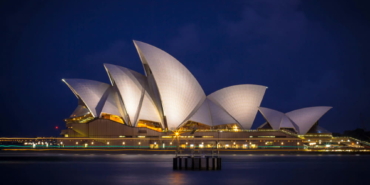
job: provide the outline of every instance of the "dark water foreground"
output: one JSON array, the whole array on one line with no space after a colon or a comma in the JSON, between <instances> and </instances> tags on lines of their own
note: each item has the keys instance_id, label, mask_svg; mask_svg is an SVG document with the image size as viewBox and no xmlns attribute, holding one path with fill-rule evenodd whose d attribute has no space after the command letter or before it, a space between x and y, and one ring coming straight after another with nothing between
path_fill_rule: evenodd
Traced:
<instances>
[{"instance_id":1,"label":"dark water foreground","mask_svg":"<svg viewBox=\"0 0 370 185\"><path fill-rule=\"evenodd\" d=\"M170 184L174 185L185 184L199 184L203 185L214 184L315 184L370 184L370 155L347 155L337 154L329 155L317 154L313 155L291 154L232 154L222 155L223 161L222 171L172 171L172 154L127 154L113 153L109 154L99 153L90 154L86 153L51 153L19 152L0 152L0 184L22 184L63 185L78 184L76 185L113 184Z\"/></svg>"}]
</instances>

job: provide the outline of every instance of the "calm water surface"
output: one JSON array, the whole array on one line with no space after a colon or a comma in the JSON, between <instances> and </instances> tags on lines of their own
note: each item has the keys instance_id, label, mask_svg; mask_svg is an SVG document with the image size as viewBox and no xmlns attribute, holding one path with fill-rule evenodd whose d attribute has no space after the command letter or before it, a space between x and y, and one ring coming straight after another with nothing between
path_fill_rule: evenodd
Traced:
<instances>
[{"instance_id":1,"label":"calm water surface","mask_svg":"<svg viewBox=\"0 0 370 185\"><path fill-rule=\"evenodd\" d=\"M172 171L172 159L175 155L163 154L64 154L47 153L43 154L35 153L0 153L0 184L30 184L53 185L68 185L75 184L79 185L110 184L114 185L119 184L169 184L173 185L190 184L194 185L199 184L203 185L212 184L313 184L370 184L370 177L369 172L370 166L370 155L298 155L276 154L238 154L222 155L223 161L223 169L220 171ZM6 159L10 156L23 157L17 158Z\"/></svg>"}]
</instances>

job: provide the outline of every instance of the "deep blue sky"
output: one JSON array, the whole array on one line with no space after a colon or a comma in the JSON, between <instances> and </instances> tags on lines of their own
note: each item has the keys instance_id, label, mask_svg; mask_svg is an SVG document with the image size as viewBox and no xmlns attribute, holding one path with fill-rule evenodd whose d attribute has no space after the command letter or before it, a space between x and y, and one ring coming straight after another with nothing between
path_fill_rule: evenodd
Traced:
<instances>
[{"instance_id":1,"label":"deep blue sky","mask_svg":"<svg viewBox=\"0 0 370 185\"><path fill-rule=\"evenodd\" d=\"M312 106L334 106L320 121L320 125L333 132L339 132L360 127L363 120L370 129L370 80L369 69L370 49L370 8L366 1L320 0L315 1L287 0L218 1L214 0L204 1L113 1L73 0L37 1L10 0L0 2L1 26L1 106L0 136L56 136L60 131L54 130L55 125L64 128L64 118L68 117L77 105L77 100L73 94L61 80L63 78L84 78L110 83L102 63L110 63L123 66L143 73L142 66L132 41L134 39L154 45L168 52L180 61L193 73L207 94L228 86L240 84L256 84L268 86L266 93L261 106L285 112L300 108ZM264 121L259 112L253 127L260 126Z\"/></svg>"}]
</instances>

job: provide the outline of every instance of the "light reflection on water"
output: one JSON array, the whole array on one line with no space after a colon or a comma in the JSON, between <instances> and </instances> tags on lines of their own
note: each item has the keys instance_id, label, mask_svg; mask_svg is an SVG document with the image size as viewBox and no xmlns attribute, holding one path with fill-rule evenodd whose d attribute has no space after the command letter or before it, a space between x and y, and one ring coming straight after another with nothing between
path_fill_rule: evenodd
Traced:
<instances>
[{"instance_id":1,"label":"light reflection on water","mask_svg":"<svg viewBox=\"0 0 370 185\"><path fill-rule=\"evenodd\" d=\"M55 185L62 184L76 184L80 185L89 184L169 184L173 185L194 184L292 184L360 184L367 178L367 169L370 164L370 155L340 155L336 154L330 155L305 155L275 154L251 154L223 155L223 169L220 171L172 171L172 158L175 155L161 154L144 154L140 155L128 154L101 154L97 153L91 154L71 154L65 153L59 154L55 153L0 153L0 172L6 172L6 175L1 175L1 182L12 182L4 184L51 184ZM11 160L5 160L10 156L20 157L24 160L13 159Z\"/></svg>"}]
</instances>

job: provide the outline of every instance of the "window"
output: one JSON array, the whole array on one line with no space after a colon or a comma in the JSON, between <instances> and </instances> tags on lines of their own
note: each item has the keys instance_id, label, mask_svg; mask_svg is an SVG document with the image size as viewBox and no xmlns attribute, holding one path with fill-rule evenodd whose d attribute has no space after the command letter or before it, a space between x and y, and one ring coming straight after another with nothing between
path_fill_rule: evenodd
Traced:
<instances>
[{"instance_id":1,"label":"window","mask_svg":"<svg viewBox=\"0 0 370 185\"><path fill-rule=\"evenodd\" d=\"M266 147L267 146L269 146L273 145L273 142L272 141L269 141L265 142Z\"/></svg>"},{"instance_id":2,"label":"window","mask_svg":"<svg viewBox=\"0 0 370 185\"><path fill-rule=\"evenodd\" d=\"M213 136L203 136L203 138L213 138Z\"/></svg>"}]
</instances>

